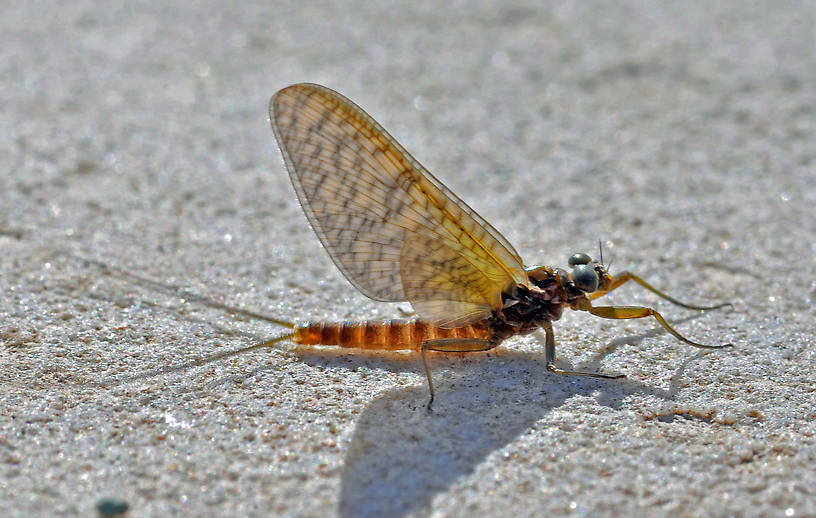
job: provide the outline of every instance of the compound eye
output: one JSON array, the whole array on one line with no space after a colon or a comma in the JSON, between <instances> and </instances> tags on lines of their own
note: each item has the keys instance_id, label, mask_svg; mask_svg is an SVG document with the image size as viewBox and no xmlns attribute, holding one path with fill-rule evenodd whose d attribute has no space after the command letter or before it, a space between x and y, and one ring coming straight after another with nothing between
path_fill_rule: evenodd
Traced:
<instances>
[{"instance_id":1,"label":"compound eye","mask_svg":"<svg viewBox=\"0 0 816 518\"><path fill-rule=\"evenodd\" d=\"M592 261L591 257L587 254L583 253L576 253L569 258L568 263L571 268L577 265L584 265L588 264Z\"/></svg>"},{"instance_id":2,"label":"compound eye","mask_svg":"<svg viewBox=\"0 0 816 518\"><path fill-rule=\"evenodd\" d=\"M597 272L593 267L586 264L579 264L574 267L572 276L575 286L584 292L591 293L597 290L599 284L599 280Z\"/></svg>"}]
</instances>

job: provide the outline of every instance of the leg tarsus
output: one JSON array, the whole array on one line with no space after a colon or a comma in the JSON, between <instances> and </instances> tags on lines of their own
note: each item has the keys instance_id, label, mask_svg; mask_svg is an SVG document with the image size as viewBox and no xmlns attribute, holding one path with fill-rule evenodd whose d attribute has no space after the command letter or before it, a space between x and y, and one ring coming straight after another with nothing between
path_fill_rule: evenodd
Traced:
<instances>
[{"instance_id":1,"label":"leg tarsus","mask_svg":"<svg viewBox=\"0 0 816 518\"><path fill-rule=\"evenodd\" d=\"M496 347L497 343L485 339L469 338L442 338L438 339L425 340L422 344L420 351L429 386L430 397L426 406L429 413L432 412L432 405L435 394L429 365L427 357L427 350L442 352L477 352L490 350Z\"/></svg>"},{"instance_id":2,"label":"leg tarsus","mask_svg":"<svg viewBox=\"0 0 816 518\"><path fill-rule=\"evenodd\" d=\"M606 374L598 372L574 371L569 371L561 369L555 365L555 344L553 328L551 322L546 322L541 326L545 333L545 346L546 366L547 370L556 374L578 376L584 376L607 379L617 379L625 377L623 374Z\"/></svg>"},{"instance_id":3,"label":"leg tarsus","mask_svg":"<svg viewBox=\"0 0 816 518\"><path fill-rule=\"evenodd\" d=\"M426 352L427 350L426 342L423 342L421 349L421 356L423 363L427 379L430 396L429 400L427 404L427 411L430 413L432 410L432 405L434 398L434 389L430 370Z\"/></svg>"},{"instance_id":4,"label":"leg tarsus","mask_svg":"<svg viewBox=\"0 0 816 518\"><path fill-rule=\"evenodd\" d=\"M584 376L597 378L610 379L618 379L626 377L624 374L606 374L598 372L578 371L569 371L561 369L557 367L553 364L547 364L547 370L554 373L562 375L580 376Z\"/></svg>"}]
</instances>

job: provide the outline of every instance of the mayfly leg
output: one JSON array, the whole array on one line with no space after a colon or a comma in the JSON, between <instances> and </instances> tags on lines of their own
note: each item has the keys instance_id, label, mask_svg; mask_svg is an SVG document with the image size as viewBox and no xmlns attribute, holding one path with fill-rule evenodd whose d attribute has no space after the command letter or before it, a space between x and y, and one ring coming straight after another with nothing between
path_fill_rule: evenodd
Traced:
<instances>
[{"instance_id":1,"label":"mayfly leg","mask_svg":"<svg viewBox=\"0 0 816 518\"><path fill-rule=\"evenodd\" d=\"M650 308L637 306L599 306L587 308L587 311L596 316L609 319L632 319L639 318L654 317L663 328L679 340L695 347L709 349L716 349L733 346L732 344L714 345L701 344L693 341L685 337L669 325L663 317L655 310Z\"/></svg>"},{"instance_id":2,"label":"mayfly leg","mask_svg":"<svg viewBox=\"0 0 816 518\"><path fill-rule=\"evenodd\" d=\"M640 277L628 271L624 271L614 276L609 290L596 292L587 297L592 300L608 294L630 280L635 282L648 290L678 306L694 310L711 310L718 309L733 305L730 303L725 303L712 306L700 306L684 303L662 292L651 285ZM623 317L626 318L638 318L636 317Z\"/></svg>"},{"instance_id":3,"label":"mayfly leg","mask_svg":"<svg viewBox=\"0 0 816 518\"><path fill-rule=\"evenodd\" d=\"M440 352L479 352L491 350L497 346L496 342L487 339L467 338L443 338L426 340L422 343L421 350L421 355L428 382L430 397L427 405L427 409L430 413L435 394L429 365L427 355L428 350Z\"/></svg>"},{"instance_id":4,"label":"mayfly leg","mask_svg":"<svg viewBox=\"0 0 816 518\"><path fill-rule=\"evenodd\" d=\"M553 328L551 322L544 322L541 326L544 331L546 336L545 343L545 357L547 370L554 373L563 375L584 376L608 379L618 379L626 376L622 374L606 374L597 372L579 371L569 371L558 368L555 364L555 344Z\"/></svg>"}]
</instances>

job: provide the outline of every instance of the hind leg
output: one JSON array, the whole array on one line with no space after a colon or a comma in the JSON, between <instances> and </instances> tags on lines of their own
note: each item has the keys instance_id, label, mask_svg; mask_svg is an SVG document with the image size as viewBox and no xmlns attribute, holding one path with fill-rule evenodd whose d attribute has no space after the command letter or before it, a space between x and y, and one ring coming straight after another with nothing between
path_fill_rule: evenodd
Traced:
<instances>
[{"instance_id":1,"label":"hind leg","mask_svg":"<svg viewBox=\"0 0 816 518\"><path fill-rule=\"evenodd\" d=\"M490 340L471 338L442 338L438 339L425 340L422 344L421 349L421 355L427 377L430 394L430 398L427 405L428 411L431 411L431 406L434 399L434 390L427 355L428 350L440 352L480 352L490 350L498 345Z\"/></svg>"}]
</instances>

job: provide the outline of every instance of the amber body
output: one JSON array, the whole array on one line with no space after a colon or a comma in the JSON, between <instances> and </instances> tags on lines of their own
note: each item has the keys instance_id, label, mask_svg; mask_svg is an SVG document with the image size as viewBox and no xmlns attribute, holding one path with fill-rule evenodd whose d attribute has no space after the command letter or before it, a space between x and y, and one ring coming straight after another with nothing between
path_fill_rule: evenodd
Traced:
<instances>
[{"instance_id":1,"label":"amber body","mask_svg":"<svg viewBox=\"0 0 816 518\"><path fill-rule=\"evenodd\" d=\"M482 322L472 325L447 329L419 320L405 320L395 319L386 321L307 322L296 327L294 342L305 345L332 345L347 348L378 350L418 350L424 341L442 338L469 338L492 339L491 329Z\"/></svg>"},{"instance_id":2,"label":"amber body","mask_svg":"<svg viewBox=\"0 0 816 518\"><path fill-rule=\"evenodd\" d=\"M561 369L555 365L555 342L552 322L559 319L565 307L609 319L653 318L680 341L702 348L716 347L693 342L676 332L655 309L637 306L592 306L591 302L631 280L661 297L686 308L701 310L719 308L687 305L664 294L634 274L625 271L611 278L603 264L580 252L568 260L571 271L542 267L526 267L515 248L495 229L418 162L372 118L347 98L323 86L299 83L278 91L270 101L270 120L293 185L307 219L337 267L361 293L377 301L411 303L421 320L319 322L297 325L272 319L294 331L253 347L268 347L285 339L306 345L322 345L371 350L415 350L421 354L430 392L429 411L434 392L427 352L467 353L491 350L508 337L543 330L547 369L554 373L612 379L622 376Z\"/></svg>"},{"instance_id":3,"label":"amber body","mask_svg":"<svg viewBox=\"0 0 816 518\"><path fill-rule=\"evenodd\" d=\"M426 340L461 338L488 340L494 347L510 336L528 334L538 329L542 322L558 320L565 306L574 306L586 296L575 289L564 275L542 266L529 274L529 287L516 286L508 293L503 294L503 308L496 311L488 318L463 327L443 328L421 320L309 322L296 326L293 341L305 345L322 345L374 350L419 350Z\"/></svg>"}]
</instances>

